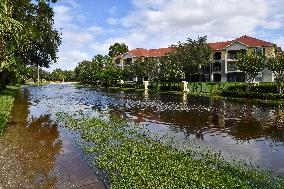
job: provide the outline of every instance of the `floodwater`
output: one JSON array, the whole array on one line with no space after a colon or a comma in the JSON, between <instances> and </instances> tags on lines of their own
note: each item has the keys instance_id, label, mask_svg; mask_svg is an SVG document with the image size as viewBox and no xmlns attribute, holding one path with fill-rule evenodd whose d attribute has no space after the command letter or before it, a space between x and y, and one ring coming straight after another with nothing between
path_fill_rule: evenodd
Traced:
<instances>
[{"instance_id":1,"label":"floodwater","mask_svg":"<svg viewBox=\"0 0 284 189\"><path fill-rule=\"evenodd\" d=\"M104 186L94 174L92 170L87 164L83 157L83 153L75 144L76 135L68 132L56 125L54 121L53 112L50 111L52 107L48 107L48 103L43 103L37 94L42 93L51 93L56 91L50 91L51 87L43 88L30 87L32 88L23 87L16 98L12 112L12 117L8 123L7 128L4 134L0 139L0 189L15 189L28 188L41 189L62 188L66 189L70 188L91 189L104 189ZM58 99L52 99L54 103Z\"/></svg>"},{"instance_id":2,"label":"floodwater","mask_svg":"<svg viewBox=\"0 0 284 189\"><path fill-rule=\"evenodd\" d=\"M16 100L12 118L5 134L0 140L0 164L1 168L0 188L6 186L8 181L13 186L20 184L26 188L62 188L83 187L95 188L103 187L92 170L87 164L83 154L75 143L79 136L64 129L55 123L57 112L64 112L73 113L77 111L82 111L93 116L116 115L147 126L153 131L160 133L167 133L183 140L194 140L205 146L247 160L260 167L273 171L277 174L284 175L284 111L280 108L265 107L252 105L248 103L236 103L223 100L211 99L207 97L196 97L188 95L166 94L153 93L145 91L138 92L115 89L106 89L78 88L72 85L46 85L48 86L22 88L20 94Z\"/></svg>"}]
</instances>

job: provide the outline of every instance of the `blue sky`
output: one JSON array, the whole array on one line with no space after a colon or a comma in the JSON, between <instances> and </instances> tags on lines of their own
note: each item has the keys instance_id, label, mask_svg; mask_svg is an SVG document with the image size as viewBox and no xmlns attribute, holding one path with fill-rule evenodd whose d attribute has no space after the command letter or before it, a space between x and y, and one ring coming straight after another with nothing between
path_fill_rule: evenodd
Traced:
<instances>
[{"instance_id":1,"label":"blue sky","mask_svg":"<svg viewBox=\"0 0 284 189\"><path fill-rule=\"evenodd\" d=\"M207 35L209 42L228 40L244 35L248 35L275 43L284 49L284 0L218 0L214 1L210 0L61 0L53 5L55 13L55 25L62 33L62 38L63 42L59 50L57 64L52 65L50 70L57 68L69 70L74 69L79 62L86 59L90 59L97 54L107 54L109 46L116 42L123 42L127 44L130 49L139 47L148 48L153 48L166 47L179 41L185 41L188 37L194 38L200 35Z\"/></svg>"}]
</instances>

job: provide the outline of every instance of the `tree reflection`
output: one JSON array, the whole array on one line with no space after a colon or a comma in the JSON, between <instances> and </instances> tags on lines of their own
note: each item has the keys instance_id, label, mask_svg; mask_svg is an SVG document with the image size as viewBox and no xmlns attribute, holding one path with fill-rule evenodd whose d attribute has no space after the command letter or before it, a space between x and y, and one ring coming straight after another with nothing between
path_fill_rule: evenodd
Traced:
<instances>
[{"instance_id":1,"label":"tree reflection","mask_svg":"<svg viewBox=\"0 0 284 189\"><path fill-rule=\"evenodd\" d=\"M29 93L27 89L22 89L23 90L18 96L15 101L14 107L12 111L12 118L8 125L8 128L4 135L0 140L0 151L5 150L5 153L1 154L3 161L0 161L0 166L4 168L1 170L0 179L1 180L0 187L9 188L54 188L57 182L57 177L52 176L56 163L56 155L59 154L62 148L62 142L59 137L59 133L57 129L57 125L53 124L52 123L49 115L43 115L37 118L33 118L27 123L28 114L29 114L28 110L29 102L28 104Z\"/></svg>"}]
</instances>

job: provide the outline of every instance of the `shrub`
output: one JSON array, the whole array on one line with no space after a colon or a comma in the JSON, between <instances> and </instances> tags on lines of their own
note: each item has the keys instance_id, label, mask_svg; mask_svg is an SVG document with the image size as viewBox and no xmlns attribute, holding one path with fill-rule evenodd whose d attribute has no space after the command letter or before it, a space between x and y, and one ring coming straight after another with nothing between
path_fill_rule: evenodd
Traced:
<instances>
[{"instance_id":1,"label":"shrub","mask_svg":"<svg viewBox=\"0 0 284 189\"><path fill-rule=\"evenodd\" d=\"M269 93L251 92L235 91L231 91L225 90L221 92L221 96L237 98L241 98L256 99L271 100L284 99L284 94Z\"/></svg>"},{"instance_id":2,"label":"shrub","mask_svg":"<svg viewBox=\"0 0 284 189\"><path fill-rule=\"evenodd\" d=\"M277 86L275 85L260 85L256 86L242 85L239 85L235 86L230 86L225 90L230 91L244 92L259 93L277 93ZM248 89L249 91L246 90Z\"/></svg>"},{"instance_id":3,"label":"shrub","mask_svg":"<svg viewBox=\"0 0 284 189\"><path fill-rule=\"evenodd\" d=\"M175 85L173 86L160 86L160 89L158 90L163 91L182 91L182 90L181 86L177 86Z\"/></svg>"},{"instance_id":4,"label":"shrub","mask_svg":"<svg viewBox=\"0 0 284 189\"><path fill-rule=\"evenodd\" d=\"M128 88L139 89L143 89L144 87L145 86L141 84L131 83L123 83L125 84L120 84L120 87L123 88Z\"/></svg>"}]
</instances>

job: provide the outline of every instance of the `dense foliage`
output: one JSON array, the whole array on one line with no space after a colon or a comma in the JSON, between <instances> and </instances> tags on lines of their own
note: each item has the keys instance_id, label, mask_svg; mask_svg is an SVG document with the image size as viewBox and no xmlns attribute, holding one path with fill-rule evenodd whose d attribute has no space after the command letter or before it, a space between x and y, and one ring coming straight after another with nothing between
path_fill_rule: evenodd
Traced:
<instances>
[{"instance_id":1,"label":"dense foliage","mask_svg":"<svg viewBox=\"0 0 284 189\"><path fill-rule=\"evenodd\" d=\"M85 152L92 154L94 166L100 170L105 170L106 172L102 172L102 178L108 178L103 173L107 174L110 181L110 187L114 189L119 188L162 188L166 189L179 188L282 188L284 184L283 180L260 171L241 165L229 163L221 159L219 154L207 151L203 152L193 146L187 145L185 146L177 145L175 140L165 136L156 136L152 133L137 125L129 124L122 120L116 118L104 119L95 118L87 119L75 119L65 114L59 114L60 120L67 128L78 131L86 143L84 147Z\"/></svg>"},{"instance_id":2,"label":"dense foliage","mask_svg":"<svg viewBox=\"0 0 284 189\"><path fill-rule=\"evenodd\" d=\"M248 81L250 82L254 82L256 76L265 68L265 64L266 58L262 53L248 52L242 52L237 55L238 62L237 64L239 69L240 70L246 73L248 77Z\"/></svg>"},{"instance_id":3,"label":"dense foliage","mask_svg":"<svg viewBox=\"0 0 284 189\"><path fill-rule=\"evenodd\" d=\"M70 82L76 81L75 80L75 75L74 71L70 71L58 69L56 69L54 70L48 75L47 76L46 80L51 81Z\"/></svg>"},{"instance_id":4,"label":"dense foliage","mask_svg":"<svg viewBox=\"0 0 284 189\"><path fill-rule=\"evenodd\" d=\"M137 58L136 60L130 63L130 65L125 68L125 71L126 75L139 78L142 79L150 81L157 81L159 78L159 63L157 59L155 58Z\"/></svg>"},{"instance_id":5,"label":"dense foliage","mask_svg":"<svg viewBox=\"0 0 284 189\"><path fill-rule=\"evenodd\" d=\"M74 71L70 70L70 71L58 69L56 69L51 72L46 71L40 68L38 69L37 67L31 66L26 68L26 74L25 78L28 80L32 80L35 84L36 83L38 82L38 72L39 70L39 77L40 81L39 82L42 83L45 81L49 81L64 82L74 82L75 80L75 75Z\"/></svg>"},{"instance_id":6,"label":"dense foliage","mask_svg":"<svg viewBox=\"0 0 284 189\"><path fill-rule=\"evenodd\" d=\"M26 67L31 65L34 66L38 66L47 67L57 59L56 54L61 41L60 35L57 30L54 29L54 22L53 20L54 14L49 0L39 0L35 1L29 0L1 0L0 5L0 83L2 87L9 82L7 75L12 75L20 79L24 79L26 75ZM51 2L56 2L55 0Z\"/></svg>"},{"instance_id":7,"label":"dense foliage","mask_svg":"<svg viewBox=\"0 0 284 189\"><path fill-rule=\"evenodd\" d=\"M13 106L14 99L16 95L18 87L14 86L9 86L9 87L4 90L5 91L0 92L0 135L3 133L5 125L9 118L10 113Z\"/></svg>"},{"instance_id":8,"label":"dense foliage","mask_svg":"<svg viewBox=\"0 0 284 189\"><path fill-rule=\"evenodd\" d=\"M198 37L197 40L188 39L185 43L180 42L176 45L171 46L175 50L162 57L161 59L156 57L137 57L132 61L125 65L123 70L121 70L115 66L111 59L117 55L126 53L128 51L128 47L124 44L116 43L110 47L109 56L98 55L91 61L84 61L79 64L75 70L76 77L79 81L84 83L103 84L111 85L121 79L125 80L137 77L139 81L146 80L157 83L162 82L174 82L186 79L187 80L194 80L194 78L204 80L203 75L210 62L211 50L207 43L207 37Z\"/></svg>"},{"instance_id":9,"label":"dense foliage","mask_svg":"<svg viewBox=\"0 0 284 189\"><path fill-rule=\"evenodd\" d=\"M276 56L273 56L269 57L267 64L267 68L272 71L275 77L275 81L278 87L278 92L281 93L282 93L282 89L281 85L284 81L284 53L277 53Z\"/></svg>"},{"instance_id":10,"label":"dense foliage","mask_svg":"<svg viewBox=\"0 0 284 189\"><path fill-rule=\"evenodd\" d=\"M109 53L108 55L112 58L119 55L123 54L129 51L128 48L128 46L126 44L122 43L115 43L109 47Z\"/></svg>"},{"instance_id":11,"label":"dense foliage","mask_svg":"<svg viewBox=\"0 0 284 189\"><path fill-rule=\"evenodd\" d=\"M206 36L203 37L199 37L195 40L188 38L186 42L180 42L176 45L171 46L176 50L171 52L166 56L162 58L161 63L161 79L164 80L172 81L180 80L184 79L190 81L205 81L204 75L209 68L210 63L210 59L212 52L211 48L208 45Z\"/></svg>"},{"instance_id":12,"label":"dense foliage","mask_svg":"<svg viewBox=\"0 0 284 189\"><path fill-rule=\"evenodd\" d=\"M223 90L222 89L221 95L226 97L241 98L256 99L269 100L273 100L284 99L284 94L279 94L277 85L269 84L265 84L261 85L249 86L249 90L246 89L248 89L248 85L242 85L230 86L227 88Z\"/></svg>"},{"instance_id":13,"label":"dense foliage","mask_svg":"<svg viewBox=\"0 0 284 189\"><path fill-rule=\"evenodd\" d=\"M92 61L88 61L86 60L81 62L75 69L75 76L77 80L78 81L83 83L96 84L107 85L111 85L116 84L119 80L123 78L123 71L115 66L112 62L112 60L108 55L104 56L99 54L94 57Z\"/></svg>"}]
</instances>

